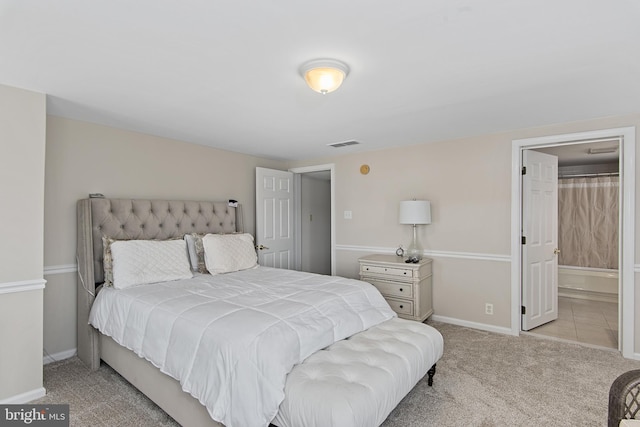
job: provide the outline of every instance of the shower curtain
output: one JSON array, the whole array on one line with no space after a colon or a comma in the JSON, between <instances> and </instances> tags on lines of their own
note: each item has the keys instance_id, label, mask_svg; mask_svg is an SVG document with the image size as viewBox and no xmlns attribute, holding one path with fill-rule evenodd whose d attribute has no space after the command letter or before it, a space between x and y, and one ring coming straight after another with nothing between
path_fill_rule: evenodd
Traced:
<instances>
[{"instance_id":1,"label":"shower curtain","mask_svg":"<svg viewBox=\"0 0 640 427\"><path fill-rule=\"evenodd\" d=\"M559 212L558 225L559 265L614 269L618 267L619 176L595 176L593 177L567 178L560 178L558 187L558 208Z\"/></svg>"}]
</instances>

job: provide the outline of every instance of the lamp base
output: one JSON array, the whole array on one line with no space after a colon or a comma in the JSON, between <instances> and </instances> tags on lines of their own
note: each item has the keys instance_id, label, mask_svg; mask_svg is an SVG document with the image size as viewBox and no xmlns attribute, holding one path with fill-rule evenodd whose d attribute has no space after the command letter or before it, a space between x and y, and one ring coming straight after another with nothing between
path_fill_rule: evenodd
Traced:
<instances>
[{"instance_id":1,"label":"lamp base","mask_svg":"<svg viewBox=\"0 0 640 427\"><path fill-rule=\"evenodd\" d=\"M417 249L413 251L412 251L410 247L406 252L405 255L408 261L411 262L417 262L421 260L422 258L422 251Z\"/></svg>"},{"instance_id":2,"label":"lamp base","mask_svg":"<svg viewBox=\"0 0 640 427\"><path fill-rule=\"evenodd\" d=\"M413 239L411 243L405 252L405 255L410 262L417 262L421 260L423 256L423 249L420 245L418 241L417 236L416 226L414 223L413 228Z\"/></svg>"}]
</instances>

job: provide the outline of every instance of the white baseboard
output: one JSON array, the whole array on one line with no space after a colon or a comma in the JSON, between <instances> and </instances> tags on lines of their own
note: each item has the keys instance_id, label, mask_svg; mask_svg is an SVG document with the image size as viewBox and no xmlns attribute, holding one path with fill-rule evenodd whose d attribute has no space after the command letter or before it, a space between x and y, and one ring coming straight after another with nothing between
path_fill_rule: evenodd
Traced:
<instances>
[{"instance_id":1,"label":"white baseboard","mask_svg":"<svg viewBox=\"0 0 640 427\"><path fill-rule=\"evenodd\" d=\"M78 349L75 348L68 350L61 352L60 352L53 354L46 354L43 358L43 365L62 360L70 358L76 355L77 354L77 350Z\"/></svg>"},{"instance_id":2,"label":"white baseboard","mask_svg":"<svg viewBox=\"0 0 640 427\"><path fill-rule=\"evenodd\" d=\"M514 334L511 328L502 327L474 322L443 316L437 315L433 315L431 318L436 321L444 323L447 323L470 328L475 329L509 335L514 335Z\"/></svg>"},{"instance_id":3,"label":"white baseboard","mask_svg":"<svg viewBox=\"0 0 640 427\"><path fill-rule=\"evenodd\" d=\"M618 304L618 294L614 294L608 293L574 289L562 287L558 287L558 297L567 297L571 298L589 300L593 301L608 302Z\"/></svg>"},{"instance_id":4,"label":"white baseboard","mask_svg":"<svg viewBox=\"0 0 640 427\"><path fill-rule=\"evenodd\" d=\"M40 398L46 396L46 391L44 387L42 387L26 392L4 399L0 400L0 404L24 404Z\"/></svg>"}]
</instances>

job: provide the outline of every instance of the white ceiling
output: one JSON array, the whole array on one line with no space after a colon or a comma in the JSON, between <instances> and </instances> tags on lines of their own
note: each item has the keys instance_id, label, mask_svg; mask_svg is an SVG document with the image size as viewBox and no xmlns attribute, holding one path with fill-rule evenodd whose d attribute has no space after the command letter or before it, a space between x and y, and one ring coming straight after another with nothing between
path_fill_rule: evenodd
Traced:
<instances>
[{"instance_id":1,"label":"white ceiling","mask_svg":"<svg viewBox=\"0 0 640 427\"><path fill-rule=\"evenodd\" d=\"M406 145L591 118L640 112L640 0L405 0L394 2L378 0L327 0L320 2L293 0L235 1L211 0L0 0L0 83L48 93L48 113L275 159L302 159ZM297 69L306 60L325 57L346 61L352 71L339 91L323 96L307 88ZM335 150L326 144L355 139L362 144Z\"/></svg>"}]
</instances>

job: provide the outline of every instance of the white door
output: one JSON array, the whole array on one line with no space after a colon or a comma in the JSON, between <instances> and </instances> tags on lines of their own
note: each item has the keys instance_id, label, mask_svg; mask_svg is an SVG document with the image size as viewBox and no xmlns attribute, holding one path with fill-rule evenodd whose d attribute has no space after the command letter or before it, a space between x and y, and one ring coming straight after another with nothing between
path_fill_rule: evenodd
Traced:
<instances>
[{"instance_id":1,"label":"white door","mask_svg":"<svg viewBox=\"0 0 640 427\"><path fill-rule=\"evenodd\" d=\"M522 329L526 331L556 319L558 315L557 283L558 251L557 246L558 234L557 230L558 214L558 162L556 156L529 150L523 150L523 179L522 218L523 230L522 263L523 267L522 288Z\"/></svg>"},{"instance_id":2,"label":"white door","mask_svg":"<svg viewBox=\"0 0 640 427\"><path fill-rule=\"evenodd\" d=\"M260 265L278 268L292 269L294 258L293 214L294 202L293 173L285 171L275 170L257 167L256 172L256 243L258 250L258 261Z\"/></svg>"}]
</instances>

